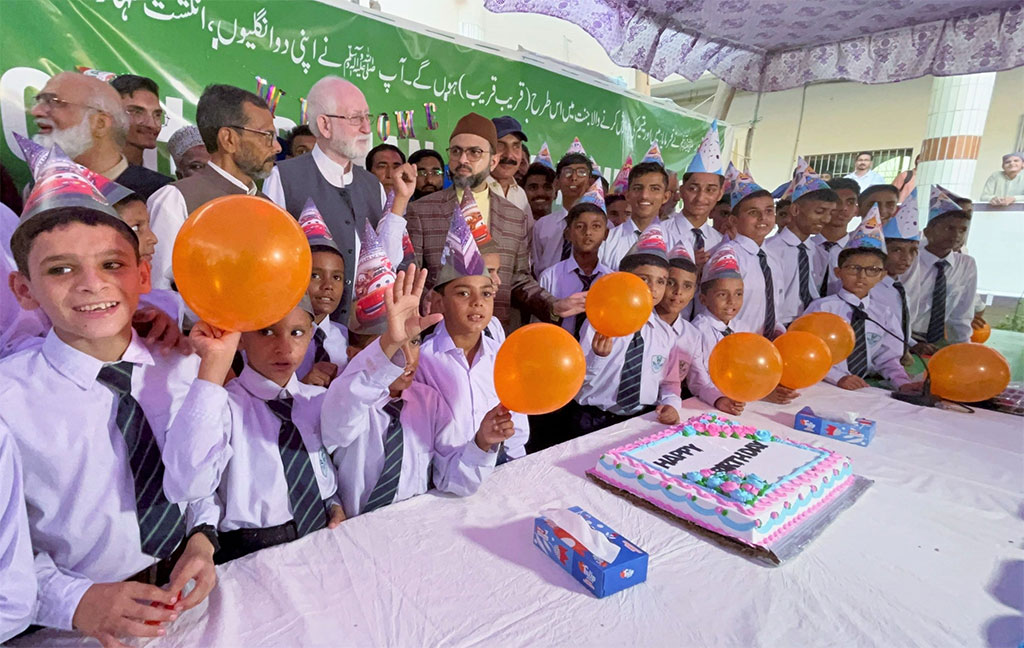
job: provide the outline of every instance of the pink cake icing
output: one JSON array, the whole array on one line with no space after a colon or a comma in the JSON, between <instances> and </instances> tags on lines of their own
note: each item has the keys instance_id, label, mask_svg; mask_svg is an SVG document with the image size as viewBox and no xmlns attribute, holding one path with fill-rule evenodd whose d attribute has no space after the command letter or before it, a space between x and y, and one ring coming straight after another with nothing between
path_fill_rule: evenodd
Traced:
<instances>
[{"instance_id":1,"label":"pink cake icing","mask_svg":"<svg viewBox=\"0 0 1024 648\"><path fill-rule=\"evenodd\" d=\"M849 460L834 452L773 436L770 432L739 424L714 414L705 414L652 435L606 452L589 473L610 484L644 499L674 515L751 545L768 546L799 526L804 519L829 502L854 482Z\"/></svg>"}]
</instances>

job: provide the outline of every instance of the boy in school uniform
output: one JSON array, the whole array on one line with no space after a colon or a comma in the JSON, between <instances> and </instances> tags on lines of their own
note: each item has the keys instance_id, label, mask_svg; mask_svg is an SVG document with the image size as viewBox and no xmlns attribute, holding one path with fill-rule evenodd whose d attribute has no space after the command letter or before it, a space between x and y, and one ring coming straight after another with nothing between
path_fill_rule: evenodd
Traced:
<instances>
[{"instance_id":1,"label":"boy in school uniform","mask_svg":"<svg viewBox=\"0 0 1024 648\"><path fill-rule=\"evenodd\" d=\"M438 392L455 417L455 429L460 434L459 443L469 443L488 417L505 427L506 419L511 421L515 432L504 441L498 451L497 463L524 456L530 431L527 417L520 413L510 413L501 406L494 385L494 361L501 343L484 333L492 319L496 288L490 278L475 239L460 211L455 210L442 257L442 266L434 290L440 294L443 318L424 339L420 347L419 365L414 378Z\"/></svg>"},{"instance_id":2,"label":"boy in school uniform","mask_svg":"<svg viewBox=\"0 0 1024 648\"><path fill-rule=\"evenodd\" d=\"M881 184L869 186L858 195L858 210L861 217L866 217L872 206L877 205L883 225L894 217L899 205L899 191L894 185Z\"/></svg>"},{"instance_id":3,"label":"boy in school uniform","mask_svg":"<svg viewBox=\"0 0 1024 648\"><path fill-rule=\"evenodd\" d=\"M668 252L669 268L669 273L663 298L655 307L655 311L664 322L670 326L677 335L682 335L688 327L684 326L685 318L681 315L689 306L696 290L698 270L685 244L679 243Z\"/></svg>"},{"instance_id":4,"label":"boy in school uniform","mask_svg":"<svg viewBox=\"0 0 1024 648\"><path fill-rule=\"evenodd\" d=\"M885 277L872 289L871 299L887 309L894 316L898 319L903 337L905 352L912 344L910 311L906 288L900 279L914 264L919 254L921 235L918 220L917 191L916 186L893 218L883 225L882 231L886 244Z\"/></svg>"},{"instance_id":5,"label":"boy in school uniform","mask_svg":"<svg viewBox=\"0 0 1024 648\"><path fill-rule=\"evenodd\" d=\"M744 295L744 286L737 257L731 245L723 244L716 248L709 259L701 278L699 299L706 309L696 315L692 324L700 337L703 366L703 372L707 373L707 362L711 352L720 340L735 332L750 332L733 330L733 320L742 306ZM738 415L742 413L745 404L731 399L719 393L715 400L709 402L715 407L729 414Z\"/></svg>"},{"instance_id":6,"label":"boy in school uniform","mask_svg":"<svg viewBox=\"0 0 1024 648\"><path fill-rule=\"evenodd\" d=\"M537 220L533 228L531 248L534 274L538 276L545 270L561 260L567 259L571 254L571 246L564 235L568 211L590 187L593 181L592 174L595 168L576 137L568 151L559 161L555 170L555 190L561 193L561 208Z\"/></svg>"},{"instance_id":7,"label":"boy in school uniform","mask_svg":"<svg viewBox=\"0 0 1024 648\"><path fill-rule=\"evenodd\" d=\"M879 374L895 388L901 391L911 391L920 385L912 384L901 362L903 356L904 344L898 320L887 307L872 299L872 289L884 278L886 254L878 207L872 207L857 229L851 235L848 244L840 255L839 265L835 272L842 281L842 287L837 294L819 299L808 308L808 312L831 312L851 323L855 336L855 346L849 357L835 364L825 377L825 381L848 390L855 390L869 386L865 379L874 374Z\"/></svg>"},{"instance_id":8,"label":"boy in school uniform","mask_svg":"<svg viewBox=\"0 0 1024 648\"><path fill-rule=\"evenodd\" d=\"M440 313L421 317L417 311L427 273L413 266L399 274L385 295L387 322L351 332L350 363L328 391L321 414L325 442L337 448L334 455L341 499L347 516L355 516L426 492L431 488L464 497L475 492L496 464L498 446L516 432L511 417L498 406L485 415L474 436L456 428L455 418L441 394L428 385L413 380L418 367L422 330L442 319Z\"/></svg>"},{"instance_id":9,"label":"boy in school uniform","mask_svg":"<svg viewBox=\"0 0 1024 648\"><path fill-rule=\"evenodd\" d=\"M911 350L918 355L930 355L941 346L967 341L971 338L977 280L977 266L972 256L952 251L963 244L971 220L940 186L934 185L931 190L928 220L923 232L928 243L920 250L916 263L900 278L907 292L913 336L917 343Z\"/></svg>"},{"instance_id":10,"label":"boy in school uniform","mask_svg":"<svg viewBox=\"0 0 1024 648\"><path fill-rule=\"evenodd\" d=\"M837 264L839 254L849 240L849 226L852 220L858 213L858 204L859 186L854 180L847 178L834 178L827 183L838 198L835 209L819 234L811 238L817 261L814 280L819 289L819 296L831 295L840 288L840 282L833 272Z\"/></svg>"},{"instance_id":11,"label":"boy in school uniform","mask_svg":"<svg viewBox=\"0 0 1024 648\"><path fill-rule=\"evenodd\" d=\"M693 251L693 259L698 269L702 268L707 261L710 251L721 242L722 236L708 219L724 192L724 169L722 163L717 120L713 120L698 149L682 178L682 183L679 191L683 204L681 213L673 215L665 225L665 233L671 245L680 242L684 243L688 249Z\"/></svg>"},{"instance_id":12,"label":"boy in school uniform","mask_svg":"<svg viewBox=\"0 0 1024 648\"><path fill-rule=\"evenodd\" d=\"M620 225L610 230L607 238L600 250L599 257L602 263L613 270L617 270L622 259L638 242L642 234L652 223L659 223L660 208L669 200L668 173L660 162L654 159L636 164L630 171L626 198L630 205L632 216Z\"/></svg>"},{"instance_id":13,"label":"boy in school uniform","mask_svg":"<svg viewBox=\"0 0 1024 648\"><path fill-rule=\"evenodd\" d=\"M786 327L799 317L810 303L819 297L819 282L814 280L819 274L818 266L819 258L814 253L811 237L819 234L835 208L838 197L818 175L807 169L798 177L791 195L790 218L785 227L765 242L764 248L778 258L782 267L783 296L777 305L779 322Z\"/></svg>"},{"instance_id":14,"label":"boy in school uniform","mask_svg":"<svg viewBox=\"0 0 1024 648\"><path fill-rule=\"evenodd\" d=\"M18 269L10 278L10 286L23 309L41 309L53 325L42 342L6 358L0 366L0 435L13 435L23 460L24 496L34 551L38 593L33 624L76 630L111 645L121 636L159 637L182 610L200 604L217 581L214 566L216 509L209 500L180 505L169 502L163 488L162 441L197 372L196 358L153 352L131 326L140 295L149 289L149 267L139 259L137 235L56 145L35 166L35 185L10 244ZM182 599L180 593L190 580L196 587Z\"/></svg>"},{"instance_id":15,"label":"boy in school uniform","mask_svg":"<svg viewBox=\"0 0 1024 648\"><path fill-rule=\"evenodd\" d=\"M296 372L303 383L326 388L347 363L348 330L344 325L331 319L330 315L339 307L345 291L345 276L344 259L329 229L311 197L306 203L298 221L310 243L312 259L311 278L307 293L314 311L314 325L312 338L305 355Z\"/></svg>"},{"instance_id":16,"label":"boy in school uniform","mask_svg":"<svg viewBox=\"0 0 1024 648\"><path fill-rule=\"evenodd\" d=\"M543 272L540 277L539 284L558 299L589 290L595 280L612 271L598 260L598 251L608 234L608 229L603 192L599 182L595 182L587 193L570 209L566 220L567 236L572 246L572 254L568 259L560 261ZM583 313L561 319L560 324L577 339L587 315Z\"/></svg>"},{"instance_id":17,"label":"boy in school uniform","mask_svg":"<svg viewBox=\"0 0 1024 648\"><path fill-rule=\"evenodd\" d=\"M37 585L24 496L20 456L14 437L6 430L0 427L0 578L4 584L0 592L0 644L14 637L30 626L34 615L37 596Z\"/></svg>"},{"instance_id":18,"label":"boy in school uniform","mask_svg":"<svg viewBox=\"0 0 1024 648\"><path fill-rule=\"evenodd\" d=\"M649 317L636 334L612 339L598 333L587 322L582 329L581 343L586 359L585 379L570 414L571 424L566 432L573 438L654 410L659 422L668 425L678 422L681 403L678 373L669 371L669 360L678 337L673 329L653 309ZM637 275L648 285L655 307L663 298L669 275L667 248L659 222L652 222L634 246L623 258L619 269Z\"/></svg>"}]
</instances>

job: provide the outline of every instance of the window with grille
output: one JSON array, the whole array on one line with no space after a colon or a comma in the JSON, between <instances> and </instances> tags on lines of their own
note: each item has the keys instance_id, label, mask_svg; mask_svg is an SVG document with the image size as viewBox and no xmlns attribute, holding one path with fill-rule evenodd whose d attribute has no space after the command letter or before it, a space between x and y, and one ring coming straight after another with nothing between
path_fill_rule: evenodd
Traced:
<instances>
[{"instance_id":1,"label":"window with grille","mask_svg":"<svg viewBox=\"0 0 1024 648\"><path fill-rule=\"evenodd\" d=\"M870 151L873 155L873 169L891 183L900 172L913 167L913 148L900 148ZM856 156L863 151L852 151L848 152L804 155L803 156L811 167L819 174L828 174L834 178L842 177L854 172Z\"/></svg>"}]
</instances>

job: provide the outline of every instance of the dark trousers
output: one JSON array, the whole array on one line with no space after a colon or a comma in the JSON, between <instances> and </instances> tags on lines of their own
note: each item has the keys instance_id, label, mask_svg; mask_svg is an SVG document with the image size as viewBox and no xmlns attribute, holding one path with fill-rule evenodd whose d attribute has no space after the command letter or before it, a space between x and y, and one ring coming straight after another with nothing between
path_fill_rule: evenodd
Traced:
<instances>
[{"instance_id":1,"label":"dark trousers","mask_svg":"<svg viewBox=\"0 0 1024 648\"><path fill-rule=\"evenodd\" d=\"M654 406L647 406L632 415L620 415L592 406L579 405L575 400L555 412L546 415L530 416L530 437L526 447L528 452L536 452L592 432L653 411Z\"/></svg>"},{"instance_id":2,"label":"dark trousers","mask_svg":"<svg viewBox=\"0 0 1024 648\"><path fill-rule=\"evenodd\" d=\"M296 526L293 520L280 525L264 528L247 528L218 533L220 549L214 556L214 562L219 565L250 554L265 548L293 541L298 538Z\"/></svg>"},{"instance_id":3,"label":"dark trousers","mask_svg":"<svg viewBox=\"0 0 1024 648\"><path fill-rule=\"evenodd\" d=\"M604 410L594 406L582 405L577 404L571 415L571 426L576 432L575 436L581 436L623 422L650 412L656 409L654 405L645 406L636 412L628 415L618 414Z\"/></svg>"}]
</instances>

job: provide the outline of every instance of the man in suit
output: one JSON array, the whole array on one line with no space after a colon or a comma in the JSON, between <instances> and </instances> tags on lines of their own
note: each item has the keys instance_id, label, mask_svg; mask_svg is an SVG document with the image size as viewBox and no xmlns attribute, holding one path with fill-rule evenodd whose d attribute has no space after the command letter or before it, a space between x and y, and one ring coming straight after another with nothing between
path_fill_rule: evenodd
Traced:
<instances>
[{"instance_id":1,"label":"man in suit","mask_svg":"<svg viewBox=\"0 0 1024 648\"><path fill-rule=\"evenodd\" d=\"M501 195L488 188L487 178L497 165L497 131L492 121L476 113L470 113L459 120L450 138L448 152L452 187L430 194L410 203L406 216L409 235L416 254L416 264L428 270L427 287L432 288L442 266L441 257L452 216L465 191L471 191L492 237L496 240L501 263L498 273L500 281L494 307L494 314L506 329L512 328L515 313L512 306L521 307L542 321L555 321L584 311L585 293L579 293L557 300L540 286L530 273L530 266L526 214Z\"/></svg>"}]
</instances>

